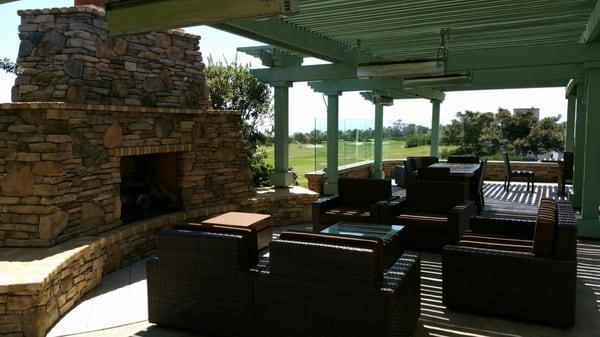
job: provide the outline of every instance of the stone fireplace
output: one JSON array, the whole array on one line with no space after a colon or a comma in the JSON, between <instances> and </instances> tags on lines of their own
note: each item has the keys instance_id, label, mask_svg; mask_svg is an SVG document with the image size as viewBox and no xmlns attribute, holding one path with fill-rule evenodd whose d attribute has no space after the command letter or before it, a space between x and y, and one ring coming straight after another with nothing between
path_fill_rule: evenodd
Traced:
<instances>
[{"instance_id":1,"label":"stone fireplace","mask_svg":"<svg viewBox=\"0 0 600 337\"><path fill-rule=\"evenodd\" d=\"M178 31L155 32L114 38L108 37L104 10L93 6L18 11L22 21L19 29L21 41L17 63L21 70L13 89L13 104L0 104L0 246L50 246L81 235L95 235L128 223L168 213L236 203L255 194L251 174L244 151L238 112L209 110L210 105L198 37Z\"/></svg>"}]
</instances>

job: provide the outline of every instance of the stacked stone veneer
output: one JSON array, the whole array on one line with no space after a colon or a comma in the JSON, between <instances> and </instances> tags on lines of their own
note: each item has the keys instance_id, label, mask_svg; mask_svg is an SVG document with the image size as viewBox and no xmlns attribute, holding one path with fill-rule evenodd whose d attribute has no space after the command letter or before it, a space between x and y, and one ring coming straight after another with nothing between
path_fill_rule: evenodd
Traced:
<instances>
[{"instance_id":1,"label":"stacked stone veneer","mask_svg":"<svg viewBox=\"0 0 600 337\"><path fill-rule=\"evenodd\" d=\"M120 174L120 160L122 156L172 152L177 153L178 168L177 179L183 210L214 205L225 204L254 195L251 172L245 156L238 112L113 106L77 105L61 103L18 103L0 105L0 246L48 246L81 235L92 235L121 225Z\"/></svg>"},{"instance_id":2,"label":"stacked stone veneer","mask_svg":"<svg viewBox=\"0 0 600 337\"><path fill-rule=\"evenodd\" d=\"M20 45L17 64L22 70L13 87L12 102L55 101L79 103L146 106L199 107L206 102L208 95L201 54L198 50L200 37L176 31L172 31L114 37L108 37L104 10L91 6L18 11L22 21L19 29Z\"/></svg>"}]
</instances>

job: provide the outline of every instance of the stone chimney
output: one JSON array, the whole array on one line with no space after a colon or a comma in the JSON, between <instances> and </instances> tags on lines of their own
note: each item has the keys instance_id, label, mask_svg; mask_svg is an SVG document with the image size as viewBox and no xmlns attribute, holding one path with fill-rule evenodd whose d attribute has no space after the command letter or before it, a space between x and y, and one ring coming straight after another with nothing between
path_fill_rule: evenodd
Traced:
<instances>
[{"instance_id":1,"label":"stone chimney","mask_svg":"<svg viewBox=\"0 0 600 337\"><path fill-rule=\"evenodd\" d=\"M202 59L199 49L199 37L176 30L113 37L109 37L104 9L94 6L77 6L68 8L39 9L17 11L21 18L19 29L20 44L17 65L22 71L17 77L12 93L13 102L55 101L73 103L102 104L135 106L200 108L206 105L209 98ZM103 4L97 0L76 0L75 4Z\"/></svg>"},{"instance_id":2,"label":"stone chimney","mask_svg":"<svg viewBox=\"0 0 600 337\"><path fill-rule=\"evenodd\" d=\"M74 3L75 6L92 5L102 8L104 7L104 1L102 0L75 0Z\"/></svg>"}]
</instances>

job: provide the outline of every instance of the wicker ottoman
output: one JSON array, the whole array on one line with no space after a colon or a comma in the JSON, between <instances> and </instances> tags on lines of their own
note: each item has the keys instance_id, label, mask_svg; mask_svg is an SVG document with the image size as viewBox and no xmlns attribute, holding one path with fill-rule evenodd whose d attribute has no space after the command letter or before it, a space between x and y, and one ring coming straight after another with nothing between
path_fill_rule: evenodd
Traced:
<instances>
[{"instance_id":1,"label":"wicker ottoman","mask_svg":"<svg viewBox=\"0 0 600 337\"><path fill-rule=\"evenodd\" d=\"M272 227L273 223L271 215L253 213L235 212L230 212L202 221L201 225L208 226L218 226L240 228L245 228L253 230L256 232L258 250L259 249L267 248L272 239Z\"/></svg>"}]
</instances>

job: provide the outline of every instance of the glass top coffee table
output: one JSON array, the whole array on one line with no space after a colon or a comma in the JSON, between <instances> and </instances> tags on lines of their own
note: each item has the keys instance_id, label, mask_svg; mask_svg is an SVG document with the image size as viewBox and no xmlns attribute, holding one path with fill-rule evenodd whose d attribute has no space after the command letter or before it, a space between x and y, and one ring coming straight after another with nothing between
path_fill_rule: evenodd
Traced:
<instances>
[{"instance_id":1,"label":"glass top coffee table","mask_svg":"<svg viewBox=\"0 0 600 337\"><path fill-rule=\"evenodd\" d=\"M385 268L387 269L393 265L399 257L403 254L404 250L403 234L404 226L400 225L390 225L366 223L338 222L320 231L320 233L334 235L370 238L377 238L383 241L385 260Z\"/></svg>"}]
</instances>

